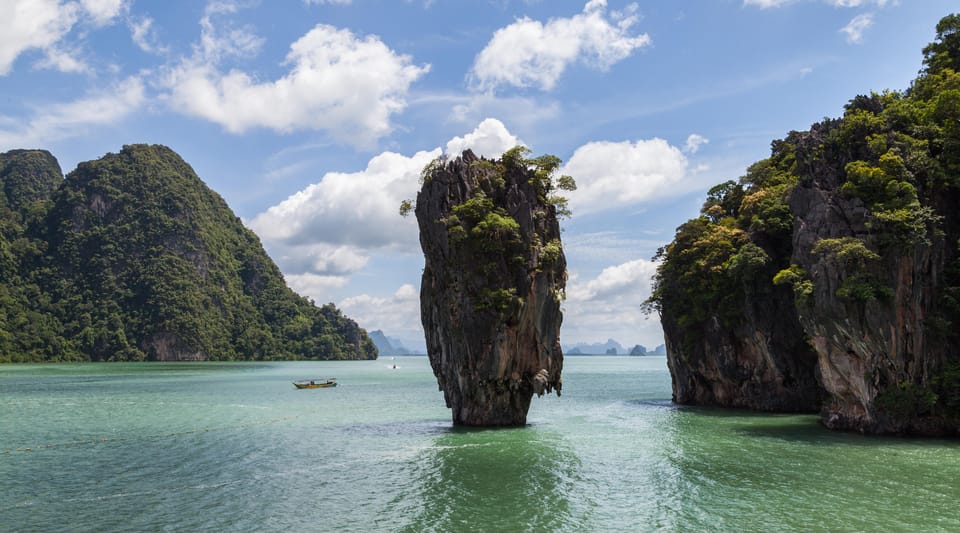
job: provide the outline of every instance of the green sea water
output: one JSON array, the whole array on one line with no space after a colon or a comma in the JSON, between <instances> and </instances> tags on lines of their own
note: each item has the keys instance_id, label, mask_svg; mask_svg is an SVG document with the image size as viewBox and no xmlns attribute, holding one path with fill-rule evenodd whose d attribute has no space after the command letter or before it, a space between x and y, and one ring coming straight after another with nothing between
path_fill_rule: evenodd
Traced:
<instances>
[{"instance_id":1,"label":"green sea water","mask_svg":"<svg viewBox=\"0 0 960 533\"><path fill-rule=\"evenodd\" d=\"M365 362L23 365L0 366L0 531L786 531L960 531L960 442L870 437L826 431L810 416L778 415L673 406L670 402L670 382L663 357L566 357L563 396L534 399L526 428L498 430L454 430L425 356ZM291 380L335 375L342 385L334 389L295 390Z\"/></svg>"}]
</instances>

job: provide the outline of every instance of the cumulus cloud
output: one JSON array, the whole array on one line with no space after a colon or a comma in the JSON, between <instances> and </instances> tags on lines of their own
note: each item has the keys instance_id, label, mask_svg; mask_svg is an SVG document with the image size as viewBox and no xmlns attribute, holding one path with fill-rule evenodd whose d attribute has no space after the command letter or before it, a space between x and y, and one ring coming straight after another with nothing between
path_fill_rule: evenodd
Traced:
<instances>
[{"instance_id":1,"label":"cumulus cloud","mask_svg":"<svg viewBox=\"0 0 960 533\"><path fill-rule=\"evenodd\" d=\"M701 135L695 133L689 135L686 141L686 143L683 151L692 154L697 152L702 145L709 143L709 139Z\"/></svg>"},{"instance_id":2,"label":"cumulus cloud","mask_svg":"<svg viewBox=\"0 0 960 533\"><path fill-rule=\"evenodd\" d=\"M651 40L647 34L631 35L630 29L638 20L635 4L631 4L625 12L607 12L606 0L589 0L581 13L569 18L553 18L544 23L524 17L507 26L496 31L487 45L477 56L470 72L470 77L474 85L481 90L492 90L501 85L512 85L518 87L537 87L550 91L570 64L577 62L602 70L630 56L634 50L650 44Z\"/></svg>"},{"instance_id":3,"label":"cumulus cloud","mask_svg":"<svg viewBox=\"0 0 960 533\"><path fill-rule=\"evenodd\" d=\"M873 23L873 15L869 13L865 13L856 16L844 27L839 31L846 34L847 43L858 44L862 42L864 33Z\"/></svg>"},{"instance_id":4,"label":"cumulus cloud","mask_svg":"<svg viewBox=\"0 0 960 533\"><path fill-rule=\"evenodd\" d=\"M290 70L279 79L261 82L253 75L238 69L222 72L218 63L224 56L256 54L263 41L244 28L219 31L208 14L201 20L202 34L194 55L169 71L164 84L170 89L169 102L175 110L217 123L232 133L242 133L253 128L266 128L281 132L300 130L323 130L337 140L360 145L368 145L391 130L391 116L405 108L407 91L412 83L429 70L429 65L414 66L410 57L394 52L376 36L358 37L348 30L322 24L316 26L292 44L284 62Z\"/></svg>"},{"instance_id":5,"label":"cumulus cloud","mask_svg":"<svg viewBox=\"0 0 960 533\"><path fill-rule=\"evenodd\" d=\"M604 209L621 207L636 204L675 192L677 187L687 175L688 161L680 150L660 138L634 142L591 142L577 149L560 171L564 174L572 175L577 182L578 190L567 193L571 208L576 215L586 214Z\"/></svg>"},{"instance_id":6,"label":"cumulus cloud","mask_svg":"<svg viewBox=\"0 0 960 533\"><path fill-rule=\"evenodd\" d=\"M627 343L640 342L651 348L662 342L663 335L658 319L644 314L641 305L651 294L652 280L658 264L641 258L605 268L596 278L581 281L579 277L573 276L567 286L567 299L564 306L564 323L562 336L569 341L589 341L598 339L615 338Z\"/></svg>"},{"instance_id":7,"label":"cumulus cloud","mask_svg":"<svg viewBox=\"0 0 960 533\"><path fill-rule=\"evenodd\" d=\"M447 143L444 153L450 157L456 157L465 150L470 149L477 155L492 158L500 157L506 151L518 145L524 144L520 139L508 131L504 124L497 119L487 118L480 123L474 131L462 137L457 136Z\"/></svg>"},{"instance_id":8,"label":"cumulus cloud","mask_svg":"<svg viewBox=\"0 0 960 533\"><path fill-rule=\"evenodd\" d=\"M117 17L128 9L128 0L79 0L83 9L97 26L101 26L109 24Z\"/></svg>"},{"instance_id":9,"label":"cumulus cloud","mask_svg":"<svg viewBox=\"0 0 960 533\"><path fill-rule=\"evenodd\" d=\"M10 125L11 127L0 126L0 148L7 149L35 145L44 145L55 140L77 136L87 133L94 127L113 124L123 119L141 107L145 101L143 82L137 77L131 77L105 90L71 102L49 105L41 108L24 124L5 117L0 117L0 125Z\"/></svg>"},{"instance_id":10,"label":"cumulus cloud","mask_svg":"<svg viewBox=\"0 0 960 533\"><path fill-rule=\"evenodd\" d=\"M61 69L67 72L80 72L88 70L70 49L63 41L77 24L88 23L96 27L107 25L126 9L127 0L88 0L64 2L57 0L6 0L0 3L0 75L8 74L17 58L28 50L37 49L43 52L45 58L37 65L43 68Z\"/></svg>"},{"instance_id":11,"label":"cumulus cloud","mask_svg":"<svg viewBox=\"0 0 960 533\"><path fill-rule=\"evenodd\" d=\"M330 301L329 295L333 290L345 287L349 280L344 276L335 276L321 275L310 273L304 273L302 274L285 274L284 277L289 287L302 296L312 299L316 303L321 305Z\"/></svg>"},{"instance_id":12,"label":"cumulus cloud","mask_svg":"<svg viewBox=\"0 0 960 533\"><path fill-rule=\"evenodd\" d=\"M399 211L400 202L415 195L421 170L433 159L441 155L439 147L431 151L421 151L410 157L391 152L384 152L372 158L365 169L354 173L329 172L317 183L311 185L255 217L249 224L265 241L276 241L290 245L306 245L322 243L370 248L387 247L398 244L409 245L416 242L416 221L400 218Z\"/></svg>"},{"instance_id":13,"label":"cumulus cloud","mask_svg":"<svg viewBox=\"0 0 960 533\"><path fill-rule=\"evenodd\" d=\"M393 336L423 339L423 333L420 317L419 294L416 288L410 284L404 284L392 295L385 297L374 297L366 294L347 298L339 303L339 308L347 315L353 318L362 326L369 329L381 329Z\"/></svg>"}]
</instances>

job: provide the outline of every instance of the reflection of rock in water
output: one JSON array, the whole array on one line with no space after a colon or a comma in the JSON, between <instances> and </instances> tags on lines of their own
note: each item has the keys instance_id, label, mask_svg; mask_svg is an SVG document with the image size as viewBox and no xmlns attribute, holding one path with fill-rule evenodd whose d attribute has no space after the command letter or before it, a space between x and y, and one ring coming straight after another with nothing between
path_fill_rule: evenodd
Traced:
<instances>
[{"instance_id":1,"label":"reflection of rock in water","mask_svg":"<svg viewBox=\"0 0 960 533\"><path fill-rule=\"evenodd\" d=\"M571 498L580 499L572 492L580 464L579 459L555 437L528 430L452 432L437 439L434 447L425 451L420 459L419 479L413 482L420 485L422 507L414 520L404 529L408 531L544 531L589 529L571 509Z\"/></svg>"},{"instance_id":2,"label":"reflection of rock in water","mask_svg":"<svg viewBox=\"0 0 960 533\"><path fill-rule=\"evenodd\" d=\"M430 362L456 425L483 426L513 426L525 424L532 395L560 391L562 363L559 333L562 317L560 306L566 279L566 261L561 247L556 201L551 199L552 171L559 159L523 159L521 152L509 151L500 161L481 160L468 150L454 160L432 164L425 171L424 184L417 198L416 211L425 263L421 286L421 315Z\"/></svg>"}]
</instances>

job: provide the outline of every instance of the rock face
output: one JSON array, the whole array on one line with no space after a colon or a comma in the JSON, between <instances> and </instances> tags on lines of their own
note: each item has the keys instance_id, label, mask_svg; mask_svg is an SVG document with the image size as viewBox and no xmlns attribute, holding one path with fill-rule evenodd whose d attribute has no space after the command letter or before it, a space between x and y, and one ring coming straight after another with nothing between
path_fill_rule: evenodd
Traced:
<instances>
[{"instance_id":1,"label":"rock face","mask_svg":"<svg viewBox=\"0 0 960 533\"><path fill-rule=\"evenodd\" d=\"M439 160L424 170L424 184L417 197L416 214L425 261L421 287L421 315L430 362L456 425L481 426L515 426L524 424L532 396L561 390L562 353L558 335L562 318L560 305L567 275L555 205L548 201L551 168L532 168L531 161L522 159L515 148L498 161L481 160L468 150L452 161Z\"/></svg>"},{"instance_id":2,"label":"rock face","mask_svg":"<svg viewBox=\"0 0 960 533\"><path fill-rule=\"evenodd\" d=\"M918 191L937 215L923 231L896 240L878 230L877 208L840 191L848 177L828 162L840 160L839 154L827 154L825 158L805 157L806 167L799 169L806 178L794 190L789 204L796 217L792 262L805 269L813 283L813 293L798 305L801 322L817 353L822 385L829 398L822 407L822 420L826 427L874 433L901 433L935 435L960 434L960 427L946 402L960 394L948 370L956 363L957 335L955 317L950 317L944 297L956 292L957 238L960 234L960 190L953 186ZM818 125L802 137L798 152L809 155L831 144L823 142L840 125L833 121ZM837 251L823 250L824 241L857 246L880 252L854 264L843 260ZM843 291L856 283L876 293L859 296ZM928 178L917 170L913 174L918 182Z\"/></svg>"},{"instance_id":3,"label":"rock face","mask_svg":"<svg viewBox=\"0 0 960 533\"><path fill-rule=\"evenodd\" d=\"M756 410L780 412L813 412L817 411L820 394L816 379L816 355L806 340L794 307L792 292L788 288L772 286L769 281L777 271L767 266L726 291L731 301L723 301L696 324L682 323L682 310L674 308L673 300L667 299L660 314L666 341L667 362L671 373L674 401L681 404L752 408Z\"/></svg>"},{"instance_id":4,"label":"rock face","mask_svg":"<svg viewBox=\"0 0 960 533\"><path fill-rule=\"evenodd\" d=\"M711 189L700 217L681 225L673 242L662 250L652 304L662 315L676 402L783 410L816 406L819 395L822 422L829 428L875 433L960 436L960 90L960 15L950 15L937 24L937 40L924 48L924 69L908 91L856 96L845 106L843 118L828 119L773 143L771 157L752 166L746 176ZM811 375L819 378L819 387L812 386Z\"/></svg>"}]
</instances>

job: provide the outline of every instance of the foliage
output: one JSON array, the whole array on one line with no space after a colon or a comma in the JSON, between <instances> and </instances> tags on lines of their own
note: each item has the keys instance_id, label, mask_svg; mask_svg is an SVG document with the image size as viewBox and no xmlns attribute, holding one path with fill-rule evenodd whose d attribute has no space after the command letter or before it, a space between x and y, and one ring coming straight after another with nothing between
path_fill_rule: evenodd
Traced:
<instances>
[{"instance_id":1,"label":"foliage","mask_svg":"<svg viewBox=\"0 0 960 533\"><path fill-rule=\"evenodd\" d=\"M909 381L903 381L889 388L878 395L875 402L877 407L884 412L897 418L907 419L931 414L938 400L938 396L933 391L926 387Z\"/></svg>"},{"instance_id":2,"label":"foliage","mask_svg":"<svg viewBox=\"0 0 960 533\"><path fill-rule=\"evenodd\" d=\"M923 48L924 58L923 62L927 73L936 73L948 69L960 71L960 14L951 14L941 19L936 26L936 40Z\"/></svg>"},{"instance_id":3,"label":"foliage","mask_svg":"<svg viewBox=\"0 0 960 533\"><path fill-rule=\"evenodd\" d=\"M852 237L821 239L813 246L812 253L822 255L826 261L835 265L843 275L841 284L836 292L837 296L849 300L863 302L879 299L889 299L893 294L893 290L880 282L875 274L876 266L881 260L880 255L868 248L862 240Z\"/></svg>"},{"instance_id":4,"label":"foliage","mask_svg":"<svg viewBox=\"0 0 960 533\"><path fill-rule=\"evenodd\" d=\"M517 288L532 270L556 270L559 278L565 279L565 262L559 238L554 238L553 232L559 232L555 220L565 213L566 200L553 194L556 190L575 190L574 178L556 175L562 160L552 155L530 156L530 150L522 145L506 151L499 159L468 159L467 178L471 191L467 199L450 207L449 212L438 221L445 227L451 256L470 261L469 270L477 272L480 276L470 277L467 289L477 311L509 315L520 300ZM509 202L508 197L517 193L517 188L528 198L534 193L532 220L527 219L526 234L519 220L505 209ZM430 176L425 183L431 183L434 173L455 171L452 167L438 166L430 169ZM562 290L556 290L557 298L562 297Z\"/></svg>"},{"instance_id":5,"label":"foliage","mask_svg":"<svg viewBox=\"0 0 960 533\"><path fill-rule=\"evenodd\" d=\"M83 163L64 180L56 168L58 188L27 211L28 227L7 225L15 238L0 248L0 268L14 268L17 279L0 290L0 361L109 360L143 360L191 353L207 359L291 359L370 358L377 354L363 331L331 305L318 307L291 291L253 233L246 229L218 195L207 188L175 153L162 146L133 145L99 160Z\"/></svg>"},{"instance_id":6,"label":"foliage","mask_svg":"<svg viewBox=\"0 0 960 533\"><path fill-rule=\"evenodd\" d=\"M406 217L413 211L414 207L412 201L408 199L404 199L401 203L399 213L402 217Z\"/></svg>"},{"instance_id":7,"label":"foliage","mask_svg":"<svg viewBox=\"0 0 960 533\"><path fill-rule=\"evenodd\" d=\"M684 343L695 343L706 323L717 318L724 327L733 328L741 318L745 302L779 270L788 266L793 220L786 202L790 191L798 183L794 142L787 140L773 143L771 157L752 165L746 174L737 181L729 180L710 189L701 210L701 215L678 228L673 242L660 250L654 260L660 260L651 297L643 304L647 312L658 311L664 320L677 324L684 332Z\"/></svg>"}]
</instances>

